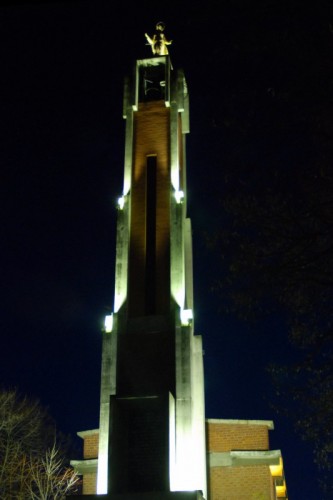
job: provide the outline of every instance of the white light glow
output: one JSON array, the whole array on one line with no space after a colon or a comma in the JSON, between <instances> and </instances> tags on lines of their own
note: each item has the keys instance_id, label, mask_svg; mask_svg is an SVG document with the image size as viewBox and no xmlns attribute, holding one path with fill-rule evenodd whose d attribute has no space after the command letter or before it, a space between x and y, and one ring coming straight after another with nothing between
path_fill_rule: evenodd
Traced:
<instances>
[{"instance_id":1,"label":"white light glow","mask_svg":"<svg viewBox=\"0 0 333 500\"><path fill-rule=\"evenodd\" d=\"M98 465L97 485L97 495L100 495L107 494L107 467L99 466ZM100 461L101 459L100 454L98 460ZM106 461L106 466L107 466L107 462Z\"/></svg>"},{"instance_id":2,"label":"white light glow","mask_svg":"<svg viewBox=\"0 0 333 500\"><path fill-rule=\"evenodd\" d=\"M197 458L197 454L193 447L191 418L189 411L189 404L182 402L183 403L178 402L179 410L181 417L178 413L178 422L176 425L176 458L171 485L171 491L195 491L197 479L195 476L197 469L194 465Z\"/></svg>"},{"instance_id":3,"label":"white light glow","mask_svg":"<svg viewBox=\"0 0 333 500\"><path fill-rule=\"evenodd\" d=\"M105 324L104 322L105 328L105 332L108 333L112 332L113 326L113 314L105 316Z\"/></svg>"},{"instance_id":4,"label":"white light glow","mask_svg":"<svg viewBox=\"0 0 333 500\"><path fill-rule=\"evenodd\" d=\"M169 393L169 483L171 491L175 491L176 483L176 438L175 405L175 401L171 393Z\"/></svg>"},{"instance_id":5,"label":"white light glow","mask_svg":"<svg viewBox=\"0 0 333 500\"><path fill-rule=\"evenodd\" d=\"M115 284L114 307L114 312L117 313L126 300L127 294L128 259L129 237L129 224L128 215L125 210L118 213L117 233L116 254L116 269ZM129 200L126 197L125 202L127 206Z\"/></svg>"},{"instance_id":6,"label":"white light glow","mask_svg":"<svg viewBox=\"0 0 333 500\"><path fill-rule=\"evenodd\" d=\"M121 210L123 210L125 203L125 198L126 197L122 196L118 198L118 208Z\"/></svg>"},{"instance_id":7,"label":"white light glow","mask_svg":"<svg viewBox=\"0 0 333 500\"><path fill-rule=\"evenodd\" d=\"M174 193L177 204L179 204L183 202L184 198L184 192L181 190L176 190L178 191L174 191L176 192Z\"/></svg>"},{"instance_id":8,"label":"white light glow","mask_svg":"<svg viewBox=\"0 0 333 500\"><path fill-rule=\"evenodd\" d=\"M171 165L171 181L172 185L176 192L178 191L179 187L179 171L178 162L173 165Z\"/></svg>"},{"instance_id":9,"label":"white light glow","mask_svg":"<svg viewBox=\"0 0 333 500\"><path fill-rule=\"evenodd\" d=\"M117 313L120 309L121 307L124 303L126 298L125 287L124 285L122 288L120 286L120 292L115 294L114 307L114 312Z\"/></svg>"},{"instance_id":10,"label":"white light glow","mask_svg":"<svg viewBox=\"0 0 333 500\"><path fill-rule=\"evenodd\" d=\"M182 326L189 326L191 323L193 319L193 313L192 309L181 309L180 316Z\"/></svg>"},{"instance_id":11,"label":"white light glow","mask_svg":"<svg viewBox=\"0 0 333 500\"><path fill-rule=\"evenodd\" d=\"M172 244L171 252L171 294L175 301L182 310L185 302L185 286L184 263L184 256L183 249L179 248L181 241L177 240L182 235L178 235L176 230L171 236L171 246Z\"/></svg>"}]
</instances>

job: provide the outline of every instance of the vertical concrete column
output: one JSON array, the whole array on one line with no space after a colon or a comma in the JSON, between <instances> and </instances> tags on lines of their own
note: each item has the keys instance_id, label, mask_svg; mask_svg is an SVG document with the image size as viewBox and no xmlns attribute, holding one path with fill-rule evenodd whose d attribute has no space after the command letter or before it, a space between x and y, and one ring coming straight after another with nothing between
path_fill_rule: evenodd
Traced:
<instances>
[{"instance_id":1,"label":"vertical concrete column","mask_svg":"<svg viewBox=\"0 0 333 500\"><path fill-rule=\"evenodd\" d=\"M103 332L102 355L101 384L100 409L100 420L99 443L98 469L97 480L97 493L102 494L107 493L108 483L109 440L110 412L110 396L116 394L116 365L117 343L117 336L116 331L109 333ZM117 330L117 319L115 318L115 326L114 330Z\"/></svg>"},{"instance_id":2,"label":"vertical concrete column","mask_svg":"<svg viewBox=\"0 0 333 500\"><path fill-rule=\"evenodd\" d=\"M203 490L204 498L207 499L206 449L205 422L204 384L203 352L202 345L202 338L199 334L192 337L192 369L191 373L192 383L192 428L194 449L195 449L193 468L196 481L195 488Z\"/></svg>"},{"instance_id":3,"label":"vertical concrete column","mask_svg":"<svg viewBox=\"0 0 333 500\"><path fill-rule=\"evenodd\" d=\"M127 109L125 118L126 118L125 143L124 171L124 175L123 194L126 195L128 194L131 188L132 167L133 161L133 107L128 105Z\"/></svg>"},{"instance_id":4,"label":"vertical concrete column","mask_svg":"<svg viewBox=\"0 0 333 500\"><path fill-rule=\"evenodd\" d=\"M191 467L191 463L194 451L192 445L192 425L191 402L191 331L190 327L177 326L175 340L176 344L175 348L176 352L176 467L177 489L180 491L186 491L193 490L193 470Z\"/></svg>"},{"instance_id":5,"label":"vertical concrete column","mask_svg":"<svg viewBox=\"0 0 333 500\"><path fill-rule=\"evenodd\" d=\"M127 297L128 277L129 242L130 213L131 195L129 194L123 197L123 208L119 208L118 213L117 228L116 251L115 274L115 285L114 308L114 312L118 313L126 301Z\"/></svg>"}]
</instances>

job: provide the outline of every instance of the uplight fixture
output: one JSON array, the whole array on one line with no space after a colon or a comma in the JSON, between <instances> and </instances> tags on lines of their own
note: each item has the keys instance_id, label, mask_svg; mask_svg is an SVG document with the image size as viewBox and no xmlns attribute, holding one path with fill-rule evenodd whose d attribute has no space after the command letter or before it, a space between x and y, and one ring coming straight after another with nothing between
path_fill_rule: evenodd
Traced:
<instances>
[{"instance_id":1,"label":"uplight fixture","mask_svg":"<svg viewBox=\"0 0 333 500\"><path fill-rule=\"evenodd\" d=\"M121 210L123 210L125 202L125 198L126 197L122 196L118 198L118 208Z\"/></svg>"},{"instance_id":2,"label":"uplight fixture","mask_svg":"<svg viewBox=\"0 0 333 500\"><path fill-rule=\"evenodd\" d=\"M184 192L181 190L176 190L175 193L174 193L177 204L181 204L183 202L184 198Z\"/></svg>"},{"instance_id":3,"label":"uplight fixture","mask_svg":"<svg viewBox=\"0 0 333 500\"><path fill-rule=\"evenodd\" d=\"M191 323L193 319L193 313L192 309L181 309L180 317L182 326L189 326Z\"/></svg>"},{"instance_id":4,"label":"uplight fixture","mask_svg":"<svg viewBox=\"0 0 333 500\"><path fill-rule=\"evenodd\" d=\"M106 316L105 315L105 320L104 327L106 333L108 333L112 332L113 326L113 314L111 314Z\"/></svg>"}]
</instances>

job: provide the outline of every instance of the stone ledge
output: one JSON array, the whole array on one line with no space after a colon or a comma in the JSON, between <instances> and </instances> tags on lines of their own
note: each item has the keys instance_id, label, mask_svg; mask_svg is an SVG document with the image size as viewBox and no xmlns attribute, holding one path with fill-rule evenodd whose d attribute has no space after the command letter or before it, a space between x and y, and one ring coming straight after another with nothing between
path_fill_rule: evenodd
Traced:
<instances>
[{"instance_id":1,"label":"stone ledge","mask_svg":"<svg viewBox=\"0 0 333 500\"><path fill-rule=\"evenodd\" d=\"M77 435L83 439L90 436L95 435L99 433L99 429L91 429L93 430L89 430L77 432Z\"/></svg>"},{"instance_id":2,"label":"stone ledge","mask_svg":"<svg viewBox=\"0 0 333 500\"><path fill-rule=\"evenodd\" d=\"M281 454L281 450L270 450L268 451L242 451L220 452L214 452L208 454L208 465L211 469L211 467L221 467L242 466L265 465L278 465L280 460Z\"/></svg>"},{"instance_id":3,"label":"stone ledge","mask_svg":"<svg viewBox=\"0 0 333 500\"><path fill-rule=\"evenodd\" d=\"M234 419L206 419L207 424L208 423L216 424L235 425L251 425L264 426L268 428L270 430L274 430L274 422L270 420L256 420Z\"/></svg>"},{"instance_id":4,"label":"stone ledge","mask_svg":"<svg viewBox=\"0 0 333 500\"><path fill-rule=\"evenodd\" d=\"M70 464L74 469L77 474L82 475L84 474L97 472L98 459L88 459L86 460L72 460L71 459Z\"/></svg>"}]
</instances>

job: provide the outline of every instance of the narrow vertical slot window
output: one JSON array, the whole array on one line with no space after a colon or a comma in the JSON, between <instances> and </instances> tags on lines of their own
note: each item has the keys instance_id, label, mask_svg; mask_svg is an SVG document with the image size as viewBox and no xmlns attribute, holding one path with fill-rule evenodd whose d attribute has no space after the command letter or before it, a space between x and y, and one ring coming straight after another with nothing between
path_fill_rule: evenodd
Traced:
<instances>
[{"instance_id":1,"label":"narrow vertical slot window","mask_svg":"<svg viewBox=\"0 0 333 500\"><path fill-rule=\"evenodd\" d=\"M157 156L147 156L146 171L146 245L145 280L145 311L147 315L153 315L156 311L156 180L157 160Z\"/></svg>"}]
</instances>

